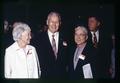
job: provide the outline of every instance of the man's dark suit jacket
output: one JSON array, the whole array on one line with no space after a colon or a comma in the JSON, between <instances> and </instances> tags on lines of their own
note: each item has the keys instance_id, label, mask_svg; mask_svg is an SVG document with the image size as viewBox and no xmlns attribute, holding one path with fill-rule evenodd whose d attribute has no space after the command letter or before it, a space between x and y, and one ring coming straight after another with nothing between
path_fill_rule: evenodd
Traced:
<instances>
[{"instance_id":1,"label":"man's dark suit jacket","mask_svg":"<svg viewBox=\"0 0 120 83\"><path fill-rule=\"evenodd\" d=\"M96 59L96 52L95 54L94 49L91 44L87 43L85 47L82 52L82 54L86 56L84 60L79 59L75 70L74 69L74 62L73 64L74 54L77 47L73 45L70 47L70 51L69 66L68 70L69 74L69 78L75 80L73 79L77 80L80 79L84 79L83 71L82 66L87 64L90 63L93 75L93 78L97 78L96 69L96 64L95 66L96 61L95 63Z\"/></svg>"},{"instance_id":2,"label":"man's dark suit jacket","mask_svg":"<svg viewBox=\"0 0 120 83\"><path fill-rule=\"evenodd\" d=\"M97 60L96 64L99 77L97 78L109 78L110 76L109 72L110 64L111 60L110 62L111 58L110 60L111 54L112 42L111 38L109 34L108 35L106 31L105 33L102 29L99 29L99 40L97 48L95 48L96 53L97 51L97 55L96 62ZM92 39L92 35L89 30L89 33L88 42L92 44L93 46Z\"/></svg>"},{"instance_id":3,"label":"man's dark suit jacket","mask_svg":"<svg viewBox=\"0 0 120 83\"><path fill-rule=\"evenodd\" d=\"M37 36L34 40L35 40L33 44L36 48L39 58L41 70L42 71L41 76L41 78L46 79L62 79L66 78L66 67L68 59L67 61L68 58L67 55L68 57L67 50L67 46L64 45L65 40L64 39L62 34L60 33L59 32L59 37L58 48L57 59L56 59L51 45L47 31L44 31L39 34Z\"/></svg>"}]
</instances>

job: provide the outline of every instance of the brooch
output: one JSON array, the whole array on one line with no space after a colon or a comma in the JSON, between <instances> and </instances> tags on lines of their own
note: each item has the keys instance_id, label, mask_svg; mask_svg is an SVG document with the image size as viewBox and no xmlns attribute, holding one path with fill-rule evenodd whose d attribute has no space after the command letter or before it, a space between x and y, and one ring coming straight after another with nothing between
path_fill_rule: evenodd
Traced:
<instances>
[{"instance_id":1,"label":"brooch","mask_svg":"<svg viewBox=\"0 0 120 83\"><path fill-rule=\"evenodd\" d=\"M32 54L32 50L31 52L32 49L29 49L27 53L27 55L28 55Z\"/></svg>"},{"instance_id":2,"label":"brooch","mask_svg":"<svg viewBox=\"0 0 120 83\"><path fill-rule=\"evenodd\" d=\"M67 46L67 45L66 41L63 41L63 46Z\"/></svg>"}]
</instances>

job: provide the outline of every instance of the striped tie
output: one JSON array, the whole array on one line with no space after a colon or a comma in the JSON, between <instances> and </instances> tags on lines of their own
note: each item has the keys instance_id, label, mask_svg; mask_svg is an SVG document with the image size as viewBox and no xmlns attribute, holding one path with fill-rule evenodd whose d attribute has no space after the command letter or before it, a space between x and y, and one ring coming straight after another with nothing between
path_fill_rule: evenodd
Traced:
<instances>
[{"instance_id":1,"label":"striped tie","mask_svg":"<svg viewBox=\"0 0 120 83\"><path fill-rule=\"evenodd\" d=\"M54 53L57 59L57 57L56 46L56 41L55 43L54 35L52 35L52 46Z\"/></svg>"},{"instance_id":2,"label":"striped tie","mask_svg":"<svg viewBox=\"0 0 120 83\"><path fill-rule=\"evenodd\" d=\"M93 33L94 37L93 39L95 39L93 41L95 49L96 47L97 49L97 38L95 32Z\"/></svg>"}]
</instances>

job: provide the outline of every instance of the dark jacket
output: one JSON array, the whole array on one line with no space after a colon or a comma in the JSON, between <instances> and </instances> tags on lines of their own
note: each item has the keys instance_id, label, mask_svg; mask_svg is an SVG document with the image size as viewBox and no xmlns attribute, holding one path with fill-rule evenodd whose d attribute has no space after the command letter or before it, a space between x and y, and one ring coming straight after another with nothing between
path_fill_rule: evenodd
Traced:
<instances>
[{"instance_id":1,"label":"dark jacket","mask_svg":"<svg viewBox=\"0 0 120 83\"><path fill-rule=\"evenodd\" d=\"M36 39L35 37L34 45L36 48L38 55L40 63L41 71L42 71L41 74L41 78L50 79L62 79L66 78L66 68L68 59L67 56L68 56L67 53L67 46L66 46L63 44L65 41L61 33L59 33L59 43L58 47L57 60L55 57L54 53L52 49L52 47L50 43L47 31L43 32L37 35Z\"/></svg>"},{"instance_id":2,"label":"dark jacket","mask_svg":"<svg viewBox=\"0 0 120 83\"><path fill-rule=\"evenodd\" d=\"M97 68L99 75L98 73L99 77L97 78L109 78L110 76L109 70L110 66L111 58L110 60L111 54L112 42L111 37L106 33L108 32L105 32L101 29L99 29L99 40L97 48L95 48L96 53L97 51L97 56L96 61L97 59L96 65L97 63ZM93 45L92 40L92 35L89 30L89 34L88 41L89 42Z\"/></svg>"},{"instance_id":3,"label":"dark jacket","mask_svg":"<svg viewBox=\"0 0 120 83\"><path fill-rule=\"evenodd\" d=\"M73 66L74 62L73 64L74 55L76 48L76 46L72 45L70 49L70 53L69 64L69 78L72 79L83 79L84 78L82 66L86 65L86 64L90 63L92 72L93 74L93 78L97 78L97 74L96 67L95 62L96 64L95 60L96 62L96 52L95 54L94 49L91 44L87 43L85 47L82 52L82 54L86 56L85 59L86 60L83 60L79 59L75 70L74 69L74 64Z\"/></svg>"}]
</instances>

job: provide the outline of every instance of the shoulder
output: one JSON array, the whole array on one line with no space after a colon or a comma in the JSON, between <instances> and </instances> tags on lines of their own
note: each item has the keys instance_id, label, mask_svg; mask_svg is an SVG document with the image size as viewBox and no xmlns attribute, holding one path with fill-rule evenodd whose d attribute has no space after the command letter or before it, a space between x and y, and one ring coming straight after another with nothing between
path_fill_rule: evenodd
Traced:
<instances>
[{"instance_id":1,"label":"shoulder","mask_svg":"<svg viewBox=\"0 0 120 83\"><path fill-rule=\"evenodd\" d=\"M34 46L30 45L26 45L29 46L27 47L33 50L36 50Z\"/></svg>"},{"instance_id":2,"label":"shoulder","mask_svg":"<svg viewBox=\"0 0 120 83\"><path fill-rule=\"evenodd\" d=\"M38 33L35 38L35 41L39 41L38 42L43 40L43 38L44 40L47 35L47 32L45 31L42 32Z\"/></svg>"},{"instance_id":3,"label":"shoulder","mask_svg":"<svg viewBox=\"0 0 120 83\"><path fill-rule=\"evenodd\" d=\"M16 48L16 42L14 43L7 48L6 47L6 51L12 51L16 49L15 46Z\"/></svg>"},{"instance_id":4,"label":"shoulder","mask_svg":"<svg viewBox=\"0 0 120 83\"><path fill-rule=\"evenodd\" d=\"M65 41L67 43L68 42L68 38L67 37L64 33L60 32L59 31L59 35L60 41Z\"/></svg>"},{"instance_id":5,"label":"shoulder","mask_svg":"<svg viewBox=\"0 0 120 83\"><path fill-rule=\"evenodd\" d=\"M38 32L37 37L41 37L47 34L47 31L43 31L39 33Z\"/></svg>"},{"instance_id":6,"label":"shoulder","mask_svg":"<svg viewBox=\"0 0 120 83\"><path fill-rule=\"evenodd\" d=\"M45 35L48 33L42 32L38 32L40 33L36 33L36 35L32 38L31 42L31 46L32 45L36 47L40 45L38 44L42 44L40 42L44 41L42 40L45 39Z\"/></svg>"},{"instance_id":7,"label":"shoulder","mask_svg":"<svg viewBox=\"0 0 120 83\"><path fill-rule=\"evenodd\" d=\"M5 49L5 57L9 57L9 59L15 56L16 54L15 50L16 52L16 44L14 42L13 44L9 46L9 47Z\"/></svg>"},{"instance_id":8,"label":"shoulder","mask_svg":"<svg viewBox=\"0 0 120 83\"><path fill-rule=\"evenodd\" d=\"M90 53L93 53L95 50L95 48L94 48L92 43L88 42L87 43L84 49L84 50Z\"/></svg>"}]
</instances>

